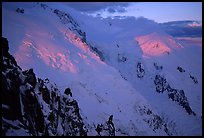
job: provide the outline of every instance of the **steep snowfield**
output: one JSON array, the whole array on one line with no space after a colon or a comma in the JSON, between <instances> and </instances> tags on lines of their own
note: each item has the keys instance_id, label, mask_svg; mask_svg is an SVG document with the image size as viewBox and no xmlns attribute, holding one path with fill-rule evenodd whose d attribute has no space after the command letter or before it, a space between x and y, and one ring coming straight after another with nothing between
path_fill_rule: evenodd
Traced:
<instances>
[{"instance_id":1,"label":"steep snowfield","mask_svg":"<svg viewBox=\"0 0 204 138\"><path fill-rule=\"evenodd\" d=\"M101 19L83 15L66 6L56 3L45 3L46 5L39 3L2 3L2 22L3 36L7 38L11 46L10 51L14 56L20 66L24 69L33 68L37 76L47 78L56 83L62 92L67 87L72 88L73 96L77 100L83 120L88 130L88 135L97 135L95 129L98 124L105 122L110 115L113 115L113 119L116 129L116 135L201 135L202 125L202 105L202 86L201 51L202 47L194 48L189 48L183 43L162 32L155 22L143 18L109 19ZM155 89L154 80L157 74L164 75L171 87L177 89L183 89L192 109L196 114L196 116L190 115L177 103L168 98L167 93L157 93ZM182 73L177 70L178 65L185 69L185 73ZM24 8L24 14L14 11L18 8ZM189 77L189 73L193 76L197 78L197 84ZM154 63L164 68L162 69L155 69Z\"/></svg>"},{"instance_id":2,"label":"steep snowfield","mask_svg":"<svg viewBox=\"0 0 204 138\"><path fill-rule=\"evenodd\" d=\"M182 48L182 46L177 44L175 40L171 37L164 33L159 33L155 32L147 35L143 35L138 37L136 37L136 41L138 41L144 54L144 55L149 56L159 56L164 54L168 54L175 49Z\"/></svg>"},{"instance_id":3,"label":"steep snowfield","mask_svg":"<svg viewBox=\"0 0 204 138\"><path fill-rule=\"evenodd\" d=\"M56 84L52 82L50 82L48 78L44 79L38 78L34 74L33 69L25 70L24 72L16 62L15 58L10 54L9 49L9 44L6 38L1 37L2 42L1 46L3 61L2 72L1 72L3 82L2 85L3 90L2 93L2 136L14 136L18 135L33 136L56 135L83 136L87 136L87 130L80 115L77 101L74 98L73 100L70 88L66 88L64 92L60 92ZM111 122L108 123L111 124Z\"/></svg>"},{"instance_id":4,"label":"steep snowfield","mask_svg":"<svg viewBox=\"0 0 204 138\"><path fill-rule=\"evenodd\" d=\"M144 92L142 94L150 103L153 106L162 114L167 115L170 120L175 120L177 128L183 128L179 130L182 135L194 135L201 134L202 124L202 80L202 66L201 68L202 62L202 47L198 46L202 44L198 41L191 43L186 43L180 39L180 40L176 39L171 43L167 41L155 41L152 37L148 37L144 36L149 40L143 45L141 40L145 39L136 39L141 43L141 47L143 51L143 59L147 69L148 79L144 79L143 81L148 84L149 87L143 87L141 90ZM186 97L188 98L189 104L192 109L196 114L197 117L190 116L187 114L182 112L183 109L170 100L167 100L167 96L163 94L159 93L155 93L155 85L154 87L152 81L148 81L154 78L153 74L160 74L164 76L169 84L176 89L180 89L184 90ZM159 43L165 42L163 44L159 44L158 50L155 51L154 42ZM194 76L198 81L198 83L194 83L190 76L190 75ZM186 71L180 72L177 67L180 67ZM170 51L163 53L162 50L166 48ZM162 69L156 69L156 65L158 68L162 66ZM177 43L172 46L175 42Z\"/></svg>"}]
</instances>

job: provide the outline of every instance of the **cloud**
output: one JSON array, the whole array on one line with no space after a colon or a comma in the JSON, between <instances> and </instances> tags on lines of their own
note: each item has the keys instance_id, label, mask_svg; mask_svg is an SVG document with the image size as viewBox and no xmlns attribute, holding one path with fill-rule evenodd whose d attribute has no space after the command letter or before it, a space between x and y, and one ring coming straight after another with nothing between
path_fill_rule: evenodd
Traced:
<instances>
[{"instance_id":1,"label":"cloud","mask_svg":"<svg viewBox=\"0 0 204 138\"><path fill-rule=\"evenodd\" d=\"M123 7L121 7L117 9L117 12L126 12L127 10Z\"/></svg>"},{"instance_id":2,"label":"cloud","mask_svg":"<svg viewBox=\"0 0 204 138\"><path fill-rule=\"evenodd\" d=\"M120 12L118 13L120 13L128 11L124 8L126 7L117 6L113 6L115 7L111 7L106 10L110 13Z\"/></svg>"},{"instance_id":3,"label":"cloud","mask_svg":"<svg viewBox=\"0 0 204 138\"><path fill-rule=\"evenodd\" d=\"M69 6L79 11L86 12L93 12L98 11L103 9L107 9L110 13L117 12L124 12L126 11L125 7L127 7L131 4L127 2L62 2Z\"/></svg>"},{"instance_id":4,"label":"cloud","mask_svg":"<svg viewBox=\"0 0 204 138\"><path fill-rule=\"evenodd\" d=\"M110 13L113 13L117 11L113 8L109 8L106 10Z\"/></svg>"}]
</instances>

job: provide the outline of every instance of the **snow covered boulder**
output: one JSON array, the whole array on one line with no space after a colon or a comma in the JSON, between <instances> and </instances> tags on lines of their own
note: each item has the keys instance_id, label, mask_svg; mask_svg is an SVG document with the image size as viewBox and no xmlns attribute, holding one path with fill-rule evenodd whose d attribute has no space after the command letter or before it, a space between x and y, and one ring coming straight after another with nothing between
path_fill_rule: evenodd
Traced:
<instances>
[{"instance_id":1,"label":"snow covered boulder","mask_svg":"<svg viewBox=\"0 0 204 138\"><path fill-rule=\"evenodd\" d=\"M168 88L168 84L166 80L163 76L159 75L156 75L155 78L154 82L156 87L156 91L160 93L162 93Z\"/></svg>"},{"instance_id":2,"label":"snow covered boulder","mask_svg":"<svg viewBox=\"0 0 204 138\"><path fill-rule=\"evenodd\" d=\"M185 71L182 67L178 66L177 69L179 71L182 73L182 72L186 72Z\"/></svg>"},{"instance_id":3,"label":"snow covered boulder","mask_svg":"<svg viewBox=\"0 0 204 138\"><path fill-rule=\"evenodd\" d=\"M113 115L112 115L108 118L110 119L103 124L98 124L96 129L95 129L97 132L99 136L115 136L115 129L113 121Z\"/></svg>"},{"instance_id":4,"label":"snow covered boulder","mask_svg":"<svg viewBox=\"0 0 204 138\"><path fill-rule=\"evenodd\" d=\"M24 14L22 13L24 13L24 9L22 8L18 8L17 7L16 12Z\"/></svg>"},{"instance_id":5,"label":"snow covered boulder","mask_svg":"<svg viewBox=\"0 0 204 138\"><path fill-rule=\"evenodd\" d=\"M141 62L138 62L137 67L137 77L140 78L144 77L145 71L143 66Z\"/></svg>"}]
</instances>

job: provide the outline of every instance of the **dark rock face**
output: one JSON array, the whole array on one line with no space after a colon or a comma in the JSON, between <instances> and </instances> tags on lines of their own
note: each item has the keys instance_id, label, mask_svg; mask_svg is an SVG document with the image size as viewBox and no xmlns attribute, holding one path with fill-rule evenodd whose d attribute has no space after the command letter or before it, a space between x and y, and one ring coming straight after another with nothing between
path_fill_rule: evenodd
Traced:
<instances>
[{"instance_id":1,"label":"dark rock face","mask_svg":"<svg viewBox=\"0 0 204 138\"><path fill-rule=\"evenodd\" d=\"M190 74L189 75L191 79L192 79L195 84L199 83L198 82L196 78Z\"/></svg>"},{"instance_id":2,"label":"dark rock face","mask_svg":"<svg viewBox=\"0 0 204 138\"><path fill-rule=\"evenodd\" d=\"M79 25L72 17L69 13L66 13L57 9L56 8L53 12L59 17L61 22L64 24L68 24L70 25L69 29L72 31L76 32L76 34L78 34L82 41L82 42L86 43L86 33L84 32L80 29L79 30Z\"/></svg>"},{"instance_id":3,"label":"dark rock face","mask_svg":"<svg viewBox=\"0 0 204 138\"><path fill-rule=\"evenodd\" d=\"M192 79L195 84L199 83L198 82L197 78L193 76L189 73L189 77ZM181 67L179 66L178 65L177 70L182 73L186 71Z\"/></svg>"},{"instance_id":4,"label":"dark rock face","mask_svg":"<svg viewBox=\"0 0 204 138\"><path fill-rule=\"evenodd\" d=\"M39 85L39 91L41 92L43 100L48 104L50 104L50 99L51 99L49 90L48 89L45 85L46 82L44 80L38 79Z\"/></svg>"},{"instance_id":5,"label":"dark rock face","mask_svg":"<svg viewBox=\"0 0 204 138\"><path fill-rule=\"evenodd\" d=\"M25 82L29 83L32 87L33 85L33 89L34 88L37 82L36 77L33 71L33 69L30 69L22 72L23 74L23 75L27 76Z\"/></svg>"},{"instance_id":6,"label":"dark rock face","mask_svg":"<svg viewBox=\"0 0 204 138\"><path fill-rule=\"evenodd\" d=\"M137 77L139 78L143 78L145 73L144 67L143 66L141 62L138 62L137 67Z\"/></svg>"},{"instance_id":7,"label":"dark rock face","mask_svg":"<svg viewBox=\"0 0 204 138\"><path fill-rule=\"evenodd\" d=\"M161 93L165 92L166 91L168 95L169 99L171 99L171 100L176 102L186 110L186 111L189 115L192 114L195 116L196 115L195 112L193 112L191 108L183 90L180 90L172 88L171 87L163 76L159 75L156 75L155 78L154 83L156 87L156 92Z\"/></svg>"},{"instance_id":8,"label":"dark rock face","mask_svg":"<svg viewBox=\"0 0 204 138\"><path fill-rule=\"evenodd\" d=\"M69 95L72 97L71 89L69 88L65 89L65 90L64 94Z\"/></svg>"},{"instance_id":9,"label":"dark rock face","mask_svg":"<svg viewBox=\"0 0 204 138\"><path fill-rule=\"evenodd\" d=\"M169 136L168 132L168 128L167 129L166 124L164 120L159 116L153 113L151 110L144 106L145 107L139 107L139 113L142 115L146 114L147 116L148 114L148 118L143 120L146 122L147 122L150 127L150 129L151 127L153 131L155 131L159 129L163 129L167 130L166 134L167 133Z\"/></svg>"},{"instance_id":10,"label":"dark rock face","mask_svg":"<svg viewBox=\"0 0 204 138\"><path fill-rule=\"evenodd\" d=\"M2 44L1 49L3 58L2 63L3 61L1 70L2 76L2 89L3 91L1 92L2 102L5 106L2 107L2 115L7 119L13 120L17 119L21 119L22 120L21 116L21 112L20 97L18 85L19 86L21 82L21 80L19 76L21 69L17 64L14 58L9 54L8 49L9 51L8 42L6 38L2 38ZM13 110L8 110L11 108L13 108ZM14 68L13 66L14 64Z\"/></svg>"},{"instance_id":11,"label":"dark rock face","mask_svg":"<svg viewBox=\"0 0 204 138\"><path fill-rule=\"evenodd\" d=\"M142 116L147 116L145 117L147 118L143 119L146 123L147 121L147 123L151 129L155 132L159 130L163 130L168 136L171 136L177 133L173 125L171 125L175 123L171 121L170 123L168 120L167 118L167 120L163 117L162 117L157 114L153 113L150 109L145 106L141 107L142 106L139 106L138 111Z\"/></svg>"},{"instance_id":12,"label":"dark rock face","mask_svg":"<svg viewBox=\"0 0 204 138\"><path fill-rule=\"evenodd\" d=\"M109 118L109 120L103 124L98 124L96 128L97 129L95 129L99 136L115 136L115 129L113 121L113 116L112 114Z\"/></svg>"},{"instance_id":13,"label":"dark rock face","mask_svg":"<svg viewBox=\"0 0 204 138\"><path fill-rule=\"evenodd\" d=\"M90 50L98 56L100 56L98 57L102 60L100 61L105 61L105 57L103 52L99 49L93 46L87 42L86 36L86 32L82 31L79 27L79 24L73 19L69 13L66 13L57 9L56 8L53 12L58 16L63 24L68 24L70 25L69 30L70 30L74 32L78 35L82 42L87 44L88 47L89 45Z\"/></svg>"},{"instance_id":14,"label":"dark rock face","mask_svg":"<svg viewBox=\"0 0 204 138\"><path fill-rule=\"evenodd\" d=\"M62 127L65 132L65 135L72 136L86 136L88 131L83 123L82 119L79 113L79 109L77 101L69 98L67 97L69 96L65 95L61 98L64 99L61 101L63 101L61 105L62 111L61 115L62 119L62 123L66 124L63 126Z\"/></svg>"},{"instance_id":15,"label":"dark rock face","mask_svg":"<svg viewBox=\"0 0 204 138\"><path fill-rule=\"evenodd\" d=\"M69 25L69 30L73 31L81 40L82 42L87 44L87 45L93 53L94 53L102 60L100 61L105 61L105 57L103 52L99 49L93 46L87 42L86 36L86 32L82 31L79 27L79 24L73 19L69 13L66 13L57 9L56 8L53 12L59 17L61 22L64 24L69 24L70 26Z\"/></svg>"},{"instance_id":16,"label":"dark rock face","mask_svg":"<svg viewBox=\"0 0 204 138\"><path fill-rule=\"evenodd\" d=\"M60 18L61 22L65 24L70 23L74 25L74 27L78 26L78 22L77 24L69 14L64 12L57 9L56 10L55 8L54 13Z\"/></svg>"},{"instance_id":17,"label":"dark rock face","mask_svg":"<svg viewBox=\"0 0 204 138\"><path fill-rule=\"evenodd\" d=\"M22 124L26 125L24 127L28 129L31 134L31 135L35 135L37 136L41 134L39 133L44 133L45 127L45 122L43 114L41 109L40 104L37 99L34 92L33 91L29 89L27 89L20 91L21 93L21 97L22 101L20 101L22 104L22 108L23 112L22 113L23 119ZM20 86L23 87L25 86Z\"/></svg>"},{"instance_id":18,"label":"dark rock face","mask_svg":"<svg viewBox=\"0 0 204 138\"><path fill-rule=\"evenodd\" d=\"M24 13L24 9L22 8L18 8L17 7L16 12L24 14L22 13Z\"/></svg>"},{"instance_id":19,"label":"dark rock face","mask_svg":"<svg viewBox=\"0 0 204 138\"><path fill-rule=\"evenodd\" d=\"M163 66L160 66L156 63L153 64L156 70L162 70L163 68Z\"/></svg>"},{"instance_id":20,"label":"dark rock face","mask_svg":"<svg viewBox=\"0 0 204 138\"><path fill-rule=\"evenodd\" d=\"M190 106L186 96L185 95L184 91L182 90L174 89L170 88L168 92L168 96L171 100L172 98L172 101L178 102L178 104L184 108L189 115L192 114L195 116L196 115L194 111L193 112Z\"/></svg>"},{"instance_id":21,"label":"dark rock face","mask_svg":"<svg viewBox=\"0 0 204 138\"><path fill-rule=\"evenodd\" d=\"M156 86L156 90L158 93L162 93L167 89L168 85L168 84L165 78L159 75L156 75L155 78L154 83Z\"/></svg>"},{"instance_id":22,"label":"dark rock face","mask_svg":"<svg viewBox=\"0 0 204 138\"><path fill-rule=\"evenodd\" d=\"M179 72L185 72L185 71L182 67L178 66L177 69Z\"/></svg>"},{"instance_id":23,"label":"dark rock face","mask_svg":"<svg viewBox=\"0 0 204 138\"><path fill-rule=\"evenodd\" d=\"M82 136L87 135L87 130L80 115L77 101L67 95L61 95L60 92L55 84L50 83L49 79L43 80L39 78L36 78L35 74L32 69L24 71L18 66L15 60L9 53L8 42L6 38L2 38L3 46L1 46L3 58L2 79L2 86L3 90L1 94L2 100L2 136L13 135L29 135L36 136L51 135L55 135Z\"/></svg>"},{"instance_id":24,"label":"dark rock face","mask_svg":"<svg viewBox=\"0 0 204 138\"><path fill-rule=\"evenodd\" d=\"M102 60L100 61L105 61L105 57L102 51L101 51L97 48L90 45L89 46L92 52L93 51L97 56L100 56L98 57Z\"/></svg>"},{"instance_id":25,"label":"dark rock face","mask_svg":"<svg viewBox=\"0 0 204 138\"><path fill-rule=\"evenodd\" d=\"M2 37L2 53L3 55L1 56L6 56L7 53L8 55L9 48L8 44L8 40L6 38Z\"/></svg>"}]
</instances>

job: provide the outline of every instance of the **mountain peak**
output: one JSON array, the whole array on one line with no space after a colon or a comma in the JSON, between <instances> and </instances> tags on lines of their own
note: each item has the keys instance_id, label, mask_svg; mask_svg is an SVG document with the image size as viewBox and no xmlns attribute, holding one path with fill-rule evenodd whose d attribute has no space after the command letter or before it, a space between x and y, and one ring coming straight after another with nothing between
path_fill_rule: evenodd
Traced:
<instances>
[{"instance_id":1,"label":"mountain peak","mask_svg":"<svg viewBox=\"0 0 204 138\"><path fill-rule=\"evenodd\" d=\"M8 39L11 46L7 47L8 42L4 39L3 67L2 71L3 81L3 100L2 104L3 112L2 120L3 124L2 129L4 131L3 135L57 135L61 136L88 135L126 135L202 135L202 80L201 76L202 72L202 52L201 41L194 40L190 37L187 41L175 37L179 29L173 27L173 35L164 29L172 29L171 25L167 24L163 26L149 19L141 18L112 19L108 18L103 20L82 14L63 3L2 3L2 35ZM200 28L195 26L193 29Z\"/></svg>"}]
</instances>

